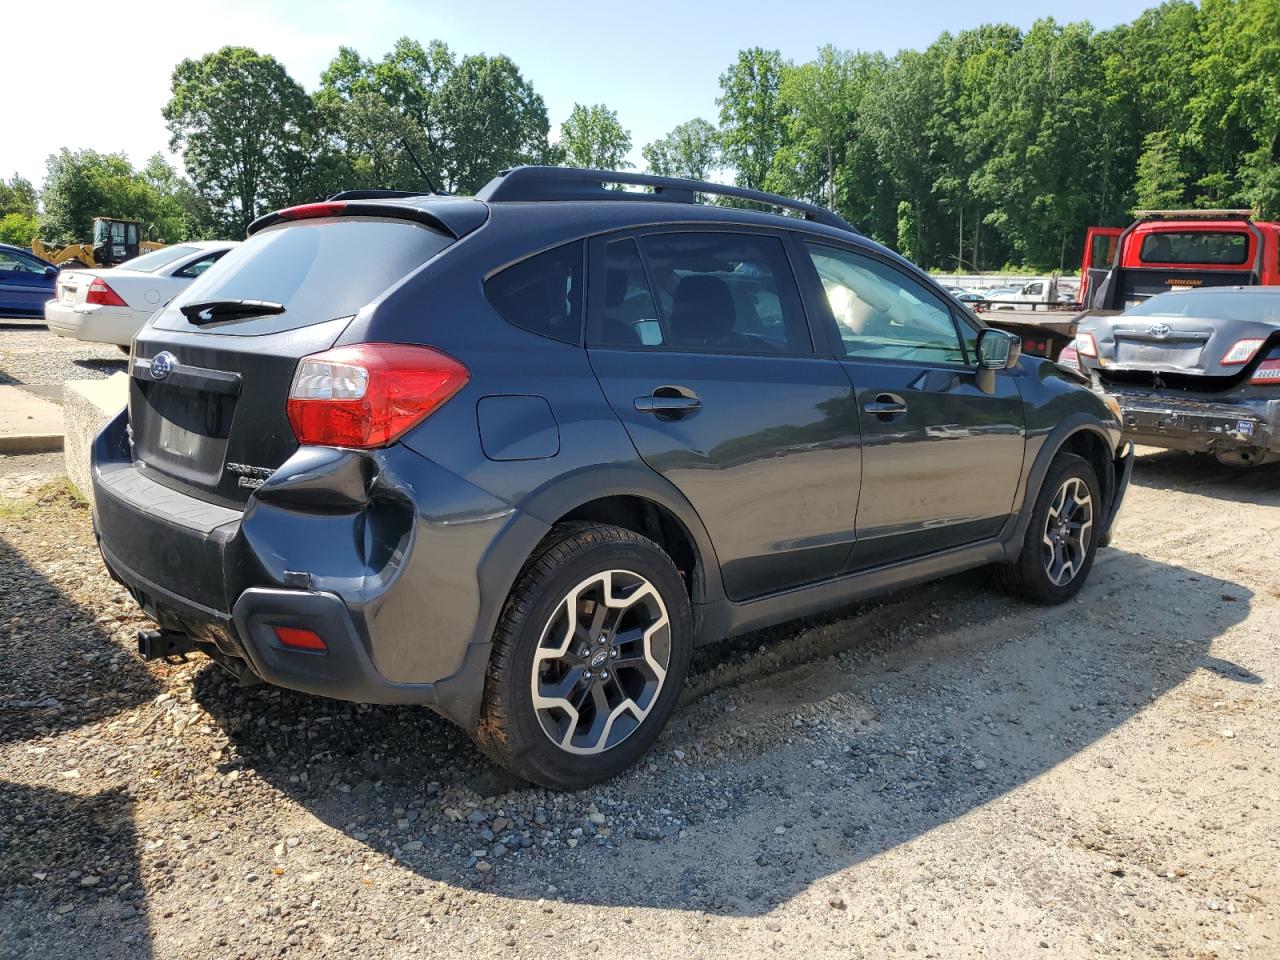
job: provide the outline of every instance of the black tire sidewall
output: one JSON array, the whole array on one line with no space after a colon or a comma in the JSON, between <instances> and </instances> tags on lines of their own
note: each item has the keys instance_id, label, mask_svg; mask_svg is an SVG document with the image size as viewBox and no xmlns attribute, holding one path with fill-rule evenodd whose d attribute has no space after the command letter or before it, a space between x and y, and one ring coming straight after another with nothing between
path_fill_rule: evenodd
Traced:
<instances>
[{"instance_id":1,"label":"black tire sidewall","mask_svg":"<svg viewBox=\"0 0 1280 960\"><path fill-rule=\"evenodd\" d=\"M1062 603L1074 597L1083 587L1089 577L1099 543L1103 519L1103 502L1096 472L1088 461L1078 455L1062 453L1056 458L1046 477L1032 513L1024 544L1021 562L1024 580L1029 591L1036 599L1046 603ZM1047 515L1054 497L1064 482L1073 477L1084 481L1089 490L1093 505L1092 529L1088 548L1081 568L1069 583L1059 586L1051 581L1045 568L1041 550Z\"/></svg>"},{"instance_id":2,"label":"black tire sidewall","mask_svg":"<svg viewBox=\"0 0 1280 960\"><path fill-rule=\"evenodd\" d=\"M645 754L661 733L680 698L691 655L692 639L692 614L684 583L668 556L654 543L638 536L626 543L611 542L585 547L552 574L531 585L539 596L516 628L509 668L501 681L506 687L503 698L508 708L508 748L516 771L537 783L558 788L585 786L618 775ZM662 690L655 705L639 729L609 751L595 755L575 755L562 750L547 737L533 709L530 686L533 658L544 628L569 591L591 575L610 569L629 570L647 579L658 592L666 608L671 630L671 653Z\"/></svg>"}]
</instances>

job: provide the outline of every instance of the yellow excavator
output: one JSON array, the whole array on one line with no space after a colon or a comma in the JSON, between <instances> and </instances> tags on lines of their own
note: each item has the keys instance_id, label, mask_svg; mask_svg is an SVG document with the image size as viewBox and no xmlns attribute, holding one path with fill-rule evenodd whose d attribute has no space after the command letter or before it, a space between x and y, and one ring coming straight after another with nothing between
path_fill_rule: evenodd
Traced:
<instances>
[{"instance_id":1,"label":"yellow excavator","mask_svg":"<svg viewBox=\"0 0 1280 960\"><path fill-rule=\"evenodd\" d=\"M142 225L140 221L101 217L93 219L93 239L91 243L76 243L65 245L47 245L38 239L32 241L32 253L62 268L93 268L114 266L127 261L142 253L163 248L166 244L140 239Z\"/></svg>"}]
</instances>

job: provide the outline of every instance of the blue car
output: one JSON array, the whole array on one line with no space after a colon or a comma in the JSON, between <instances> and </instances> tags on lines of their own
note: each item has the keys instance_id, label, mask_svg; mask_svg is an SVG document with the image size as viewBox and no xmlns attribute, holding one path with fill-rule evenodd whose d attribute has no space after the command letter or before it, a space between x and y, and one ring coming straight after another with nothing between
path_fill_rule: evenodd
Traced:
<instances>
[{"instance_id":1,"label":"blue car","mask_svg":"<svg viewBox=\"0 0 1280 960\"><path fill-rule=\"evenodd\" d=\"M22 248L6 244L0 244L0 317L25 316L42 316L45 302L54 297L58 267Z\"/></svg>"}]
</instances>

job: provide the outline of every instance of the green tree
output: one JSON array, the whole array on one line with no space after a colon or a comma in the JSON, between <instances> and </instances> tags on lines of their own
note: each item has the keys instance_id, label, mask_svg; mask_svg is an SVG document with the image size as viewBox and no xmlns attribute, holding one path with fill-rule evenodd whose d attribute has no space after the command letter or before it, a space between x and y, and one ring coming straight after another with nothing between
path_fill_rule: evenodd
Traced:
<instances>
[{"instance_id":1,"label":"green tree","mask_svg":"<svg viewBox=\"0 0 1280 960\"><path fill-rule=\"evenodd\" d=\"M40 222L41 238L58 243L85 242L91 238L93 217L100 216L148 221L154 210L154 192L124 154L100 154L91 150L71 151L65 148L47 159L47 174L43 189L43 213Z\"/></svg>"},{"instance_id":2,"label":"green tree","mask_svg":"<svg viewBox=\"0 0 1280 960\"><path fill-rule=\"evenodd\" d=\"M974 179L981 198L992 209L985 219L999 230L1021 261L1036 268L1063 268L1079 260L1085 226L1107 209L1106 194L1116 194L1106 175L1112 161L1105 150L1082 149L1082 144L1108 144L1120 136L1111 129L1118 119L1107 111L1101 52L1087 23L1061 25L1047 18L1036 23L995 76L984 127L993 132L990 156Z\"/></svg>"},{"instance_id":3,"label":"green tree","mask_svg":"<svg viewBox=\"0 0 1280 960\"><path fill-rule=\"evenodd\" d=\"M567 166L612 170L622 170L633 166L625 159L632 146L631 134L621 126L616 113L602 104L586 106L576 102L569 116L560 126L560 144Z\"/></svg>"},{"instance_id":4,"label":"green tree","mask_svg":"<svg viewBox=\"0 0 1280 960\"><path fill-rule=\"evenodd\" d=\"M1205 0L1200 11L1202 54L1192 70L1197 89L1189 104L1192 121L1188 138L1204 159L1205 174L1199 184L1209 195L1225 193L1224 187L1235 187L1234 198L1253 206L1264 216L1280 216L1280 176L1275 169L1280 160L1280 20L1274 0Z\"/></svg>"},{"instance_id":5,"label":"green tree","mask_svg":"<svg viewBox=\"0 0 1280 960\"><path fill-rule=\"evenodd\" d=\"M171 149L182 152L184 164L199 192L206 197L227 231L239 234L262 213L302 198L308 171L308 140L314 140L310 98L276 59L245 47L227 46L198 60L184 59L172 73L172 96L162 112L171 133Z\"/></svg>"},{"instance_id":6,"label":"green tree","mask_svg":"<svg viewBox=\"0 0 1280 960\"><path fill-rule=\"evenodd\" d=\"M507 56L472 55L459 61L442 85L434 103L443 138L443 164L447 186L455 192L469 193L476 191L501 170L515 165L544 162L552 153L547 137L550 129L545 103Z\"/></svg>"},{"instance_id":7,"label":"green tree","mask_svg":"<svg viewBox=\"0 0 1280 960\"><path fill-rule=\"evenodd\" d=\"M908 216L898 215L897 250L911 250L914 259L928 265L934 238L930 228L936 219L934 186L941 170L931 150L930 120L941 93L940 77L936 56L914 51L903 51L897 55L864 100L862 118L865 129L876 145L881 164L897 186L901 201L907 205ZM906 236L901 232L909 227L912 235Z\"/></svg>"},{"instance_id":8,"label":"green tree","mask_svg":"<svg viewBox=\"0 0 1280 960\"><path fill-rule=\"evenodd\" d=\"M0 180L0 216L19 214L33 218L37 216L37 191L32 183L19 175L15 174L9 181Z\"/></svg>"},{"instance_id":9,"label":"green tree","mask_svg":"<svg viewBox=\"0 0 1280 960\"><path fill-rule=\"evenodd\" d=\"M1143 141L1143 149L1138 161L1135 186L1135 202L1139 209L1175 209L1183 205L1186 176L1168 131L1160 130L1148 134Z\"/></svg>"},{"instance_id":10,"label":"green tree","mask_svg":"<svg viewBox=\"0 0 1280 960\"><path fill-rule=\"evenodd\" d=\"M0 242L21 247L28 247L38 234L39 224L36 216L18 212L11 212L0 216Z\"/></svg>"},{"instance_id":11,"label":"green tree","mask_svg":"<svg viewBox=\"0 0 1280 960\"><path fill-rule=\"evenodd\" d=\"M857 125L860 98L856 83L854 56L826 45L819 52L816 60L798 66L784 65L779 86L778 100L782 110L783 141L772 159L768 184L772 189L824 203L833 210L837 205L836 191L837 173L844 164L848 151L857 144L860 134Z\"/></svg>"},{"instance_id":12,"label":"green tree","mask_svg":"<svg viewBox=\"0 0 1280 960\"><path fill-rule=\"evenodd\" d=\"M737 185L755 189L763 189L775 155L782 141L785 108L779 95L784 64L779 51L755 47L740 52L737 60L720 78L721 95L717 100L720 110L721 145L726 163L734 169Z\"/></svg>"},{"instance_id":13,"label":"green tree","mask_svg":"<svg viewBox=\"0 0 1280 960\"><path fill-rule=\"evenodd\" d=\"M720 146L718 132L712 124L700 117L678 125L662 138L644 146L641 151L650 172L659 175L705 180L721 166Z\"/></svg>"}]
</instances>

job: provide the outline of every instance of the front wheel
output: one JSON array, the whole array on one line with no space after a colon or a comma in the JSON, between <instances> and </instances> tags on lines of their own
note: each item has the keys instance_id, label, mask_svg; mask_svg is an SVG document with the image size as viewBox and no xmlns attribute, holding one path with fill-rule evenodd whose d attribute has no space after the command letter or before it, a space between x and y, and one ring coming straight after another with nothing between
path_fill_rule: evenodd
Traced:
<instances>
[{"instance_id":1,"label":"front wheel","mask_svg":"<svg viewBox=\"0 0 1280 960\"><path fill-rule=\"evenodd\" d=\"M1008 592L1044 604L1058 604L1069 600L1083 587L1093 563L1102 522L1100 486L1093 466L1081 456L1063 452L1051 464L1034 506L1019 559L1016 563L996 565L996 582Z\"/></svg>"},{"instance_id":2,"label":"front wheel","mask_svg":"<svg viewBox=\"0 0 1280 960\"><path fill-rule=\"evenodd\" d=\"M613 777L643 756L661 732L677 703L688 668L692 635L691 605L682 578L669 557L656 543L631 530L607 525L571 524L557 528L536 557L525 568L508 599L495 634L481 719L473 737L490 758L526 780L552 789L580 788Z\"/></svg>"}]
</instances>

